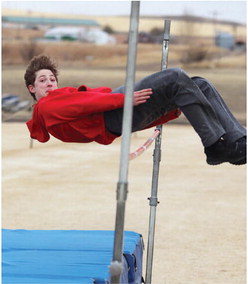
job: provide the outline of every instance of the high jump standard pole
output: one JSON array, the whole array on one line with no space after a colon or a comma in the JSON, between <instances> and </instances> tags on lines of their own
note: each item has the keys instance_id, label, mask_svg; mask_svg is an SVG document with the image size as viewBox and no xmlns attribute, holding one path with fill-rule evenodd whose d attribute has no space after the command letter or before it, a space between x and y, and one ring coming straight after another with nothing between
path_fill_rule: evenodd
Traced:
<instances>
[{"instance_id":1,"label":"high jump standard pole","mask_svg":"<svg viewBox=\"0 0 248 284\"><path fill-rule=\"evenodd\" d=\"M139 18L139 11L140 1L131 1L131 5L130 24L129 33L128 52L126 73L125 96L123 119L122 136L121 152L119 174L119 180L117 184L117 200L116 215L115 228L114 249L112 262L110 266L111 284L120 283L120 278L122 271L123 240L124 236L124 228L125 206L128 190L128 175L129 157L131 132L133 108L133 95L135 79L136 64L137 42Z\"/></svg>"},{"instance_id":2,"label":"high jump standard pole","mask_svg":"<svg viewBox=\"0 0 248 284\"><path fill-rule=\"evenodd\" d=\"M155 225L156 215L156 207L158 203L157 193L158 187L159 169L161 157L161 150L162 128L162 124L156 127L160 132L155 141L155 147L153 155L153 172L152 179L151 196L149 199L150 211L149 224L148 241L147 252L146 273L145 284L151 284L152 272L153 255L154 247ZM165 70L167 68L168 56L168 52L170 36L170 20L164 20L164 32L162 52L161 70Z\"/></svg>"}]
</instances>

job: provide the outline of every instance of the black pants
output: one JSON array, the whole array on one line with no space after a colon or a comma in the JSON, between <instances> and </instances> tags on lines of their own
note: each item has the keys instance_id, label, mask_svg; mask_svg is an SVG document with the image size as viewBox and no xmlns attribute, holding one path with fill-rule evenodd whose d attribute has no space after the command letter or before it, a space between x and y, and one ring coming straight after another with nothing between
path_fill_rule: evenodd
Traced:
<instances>
[{"instance_id":1,"label":"black pants","mask_svg":"<svg viewBox=\"0 0 248 284\"><path fill-rule=\"evenodd\" d=\"M138 131L143 129L169 111L179 107L200 137L202 142L206 148L216 142L222 135L231 142L233 142L246 135L246 130L234 117L228 108L220 95L213 85L205 79L200 77L194 77L190 78L181 68L171 68L153 74L144 78L135 84L135 91L147 88L152 88L153 92L150 99L145 103L134 107L133 112L132 132ZM121 134L122 126L123 108L119 108L111 111L105 112L105 121L107 129L114 133ZM112 91L114 93L125 93L124 85Z\"/></svg>"}]
</instances>

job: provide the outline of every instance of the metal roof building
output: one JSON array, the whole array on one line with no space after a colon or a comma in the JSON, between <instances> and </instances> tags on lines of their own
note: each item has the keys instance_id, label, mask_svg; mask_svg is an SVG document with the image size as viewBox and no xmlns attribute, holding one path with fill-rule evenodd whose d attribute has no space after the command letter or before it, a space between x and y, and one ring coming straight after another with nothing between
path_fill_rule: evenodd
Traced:
<instances>
[{"instance_id":1,"label":"metal roof building","mask_svg":"<svg viewBox=\"0 0 248 284\"><path fill-rule=\"evenodd\" d=\"M18 24L31 25L38 25L55 26L59 25L70 26L83 26L94 27L98 27L100 26L97 21L93 20L83 19L79 19L59 18L55 18L39 17L35 17L15 16L2 16L2 23Z\"/></svg>"}]
</instances>

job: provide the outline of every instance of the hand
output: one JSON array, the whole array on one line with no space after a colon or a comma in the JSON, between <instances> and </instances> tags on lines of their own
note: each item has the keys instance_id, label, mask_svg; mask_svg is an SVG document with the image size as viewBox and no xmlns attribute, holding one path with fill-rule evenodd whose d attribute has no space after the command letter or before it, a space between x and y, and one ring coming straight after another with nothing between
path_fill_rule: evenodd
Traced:
<instances>
[{"instance_id":1,"label":"hand","mask_svg":"<svg viewBox=\"0 0 248 284\"><path fill-rule=\"evenodd\" d=\"M137 106L141 104L146 102L150 97L152 93L152 89L150 88L146 89L144 89L134 92L134 106Z\"/></svg>"}]
</instances>

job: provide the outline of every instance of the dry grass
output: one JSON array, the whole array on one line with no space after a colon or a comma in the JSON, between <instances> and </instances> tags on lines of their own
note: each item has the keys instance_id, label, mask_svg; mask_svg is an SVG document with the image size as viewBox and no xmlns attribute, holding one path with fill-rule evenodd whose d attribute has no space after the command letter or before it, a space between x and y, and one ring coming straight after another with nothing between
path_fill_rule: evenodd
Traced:
<instances>
[{"instance_id":1,"label":"dry grass","mask_svg":"<svg viewBox=\"0 0 248 284\"><path fill-rule=\"evenodd\" d=\"M126 57L128 48L128 44L106 45L97 45L79 42L41 42L36 44L40 54L40 52L48 54L56 59L60 64L78 66L86 65L92 67L125 67L126 63ZM195 48L196 52L199 51L204 50L206 59L199 62L192 62L192 60L187 63L186 67L223 68L246 68L246 54L241 52L233 52L218 48L210 45L204 46L196 44ZM2 45L2 50L3 54L2 59L4 65L27 64L22 57L21 52L25 46L25 49L33 48L31 42L25 41L4 41ZM137 61L137 65L151 65L158 62L160 63L162 50L161 45L157 44L138 44ZM170 44L169 58L170 64L175 64L180 65L184 58L190 51L188 45L184 45Z\"/></svg>"},{"instance_id":2,"label":"dry grass","mask_svg":"<svg viewBox=\"0 0 248 284\"><path fill-rule=\"evenodd\" d=\"M99 46L80 42L48 42L36 41L37 47L45 53L49 54L58 60L62 63L77 64L85 63L89 66L125 66L128 45L122 42L127 42L127 34L119 34L115 34L117 39L120 39L117 45L103 45ZM183 43L183 39L180 43L174 44L172 39L170 46L170 62L179 64L188 55L193 47L195 53L198 51L206 50L206 54L208 58L201 67L207 67L207 61L212 68L213 58L216 58L213 67L232 67L230 61L223 60L223 56L228 56L230 59L230 55L226 50L215 47L209 39L210 38L196 37L187 44ZM21 64L26 63L21 56L21 50L23 47L28 48L28 44L36 39L43 38L45 30L35 30L16 28L2 28L2 59L4 64ZM154 62L160 62L161 58L161 44L144 44L138 43L138 52L137 65L154 64ZM235 66L243 68L245 65L244 54L240 56L236 54L231 54L232 57L235 57ZM192 67L197 67L197 65L193 63ZM220 57L222 60L218 60Z\"/></svg>"}]
</instances>

